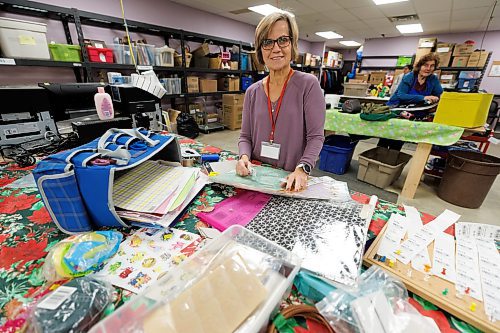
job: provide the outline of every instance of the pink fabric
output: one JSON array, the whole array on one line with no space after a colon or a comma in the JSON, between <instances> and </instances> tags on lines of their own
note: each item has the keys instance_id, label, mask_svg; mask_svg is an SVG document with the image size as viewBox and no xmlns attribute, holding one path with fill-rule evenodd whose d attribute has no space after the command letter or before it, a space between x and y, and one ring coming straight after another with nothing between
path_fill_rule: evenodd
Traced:
<instances>
[{"instance_id":1,"label":"pink fabric","mask_svg":"<svg viewBox=\"0 0 500 333\"><path fill-rule=\"evenodd\" d=\"M269 201L272 196L267 194L251 191L242 191L237 194L217 204L212 212L208 213L201 212L197 214L198 218L220 231L224 231L232 225L236 225L246 226L262 209Z\"/></svg>"}]
</instances>

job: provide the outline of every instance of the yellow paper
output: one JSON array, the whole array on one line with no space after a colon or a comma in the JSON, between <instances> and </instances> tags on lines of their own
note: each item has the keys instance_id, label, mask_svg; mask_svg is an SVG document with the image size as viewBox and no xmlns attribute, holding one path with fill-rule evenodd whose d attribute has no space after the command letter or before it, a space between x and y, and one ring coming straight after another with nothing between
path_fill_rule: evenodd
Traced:
<instances>
[{"instance_id":1,"label":"yellow paper","mask_svg":"<svg viewBox=\"0 0 500 333\"><path fill-rule=\"evenodd\" d=\"M24 45L35 45L37 44L35 38L31 36L25 35L20 35L18 36L19 40L19 44Z\"/></svg>"}]
</instances>

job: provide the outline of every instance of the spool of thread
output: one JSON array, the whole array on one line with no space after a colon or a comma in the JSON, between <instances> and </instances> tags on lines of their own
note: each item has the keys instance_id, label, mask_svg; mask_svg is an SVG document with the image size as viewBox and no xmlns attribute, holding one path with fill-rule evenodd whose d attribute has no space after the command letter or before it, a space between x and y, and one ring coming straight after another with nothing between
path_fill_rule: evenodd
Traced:
<instances>
[{"instance_id":1,"label":"spool of thread","mask_svg":"<svg viewBox=\"0 0 500 333\"><path fill-rule=\"evenodd\" d=\"M205 155L201 155L201 161L204 162L215 162L219 161L219 157L220 158L218 154L203 154Z\"/></svg>"},{"instance_id":2,"label":"spool of thread","mask_svg":"<svg viewBox=\"0 0 500 333\"><path fill-rule=\"evenodd\" d=\"M183 167L193 167L194 165L194 159L183 159L182 162Z\"/></svg>"}]
</instances>

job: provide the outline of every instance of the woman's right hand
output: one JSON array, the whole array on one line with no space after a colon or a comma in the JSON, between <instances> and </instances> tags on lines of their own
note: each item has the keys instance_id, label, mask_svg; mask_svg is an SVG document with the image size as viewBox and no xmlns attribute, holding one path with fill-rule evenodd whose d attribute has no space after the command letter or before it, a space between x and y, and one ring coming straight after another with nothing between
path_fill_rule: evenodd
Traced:
<instances>
[{"instance_id":1,"label":"woman's right hand","mask_svg":"<svg viewBox=\"0 0 500 333\"><path fill-rule=\"evenodd\" d=\"M249 160L249 157L246 155L242 155L239 160L236 166L236 173L241 176L246 176L250 175L251 163Z\"/></svg>"},{"instance_id":2,"label":"woman's right hand","mask_svg":"<svg viewBox=\"0 0 500 333\"><path fill-rule=\"evenodd\" d=\"M424 99L425 100L432 104L437 103L439 101L439 97L433 96L425 96Z\"/></svg>"}]
</instances>

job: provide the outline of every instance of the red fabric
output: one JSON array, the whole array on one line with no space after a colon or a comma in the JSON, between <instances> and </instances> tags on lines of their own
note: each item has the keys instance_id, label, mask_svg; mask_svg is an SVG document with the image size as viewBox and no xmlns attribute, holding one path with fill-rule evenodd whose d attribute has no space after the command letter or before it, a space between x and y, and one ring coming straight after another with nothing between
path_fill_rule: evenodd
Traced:
<instances>
[{"instance_id":1,"label":"red fabric","mask_svg":"<svg viewBox=\"0 0 500 333\"><path fill-rule=\"evenodd\" d=\"M328 330L322 325L313 320L307 319L306 318L306 322L308 329L303 328L302 326L298 326L294 327L294 332L297 333L328 333Z\"/></svg>"}]
</instances>

